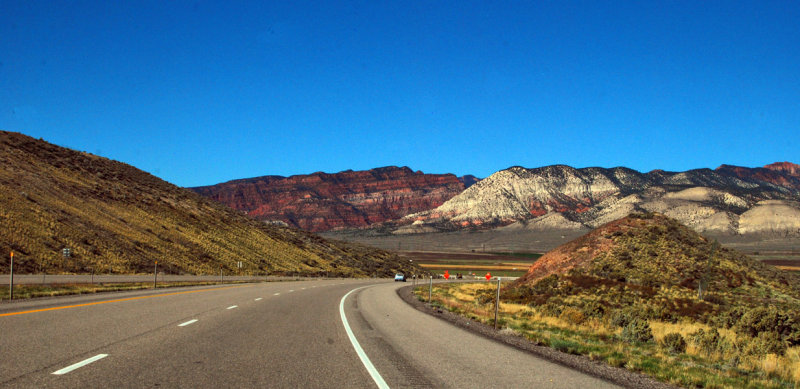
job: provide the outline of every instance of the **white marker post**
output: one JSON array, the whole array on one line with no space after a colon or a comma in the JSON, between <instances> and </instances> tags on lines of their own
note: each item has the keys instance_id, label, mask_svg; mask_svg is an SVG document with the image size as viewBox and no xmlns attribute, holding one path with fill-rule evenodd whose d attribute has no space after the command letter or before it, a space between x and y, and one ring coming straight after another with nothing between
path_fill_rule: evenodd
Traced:
<instances>
[{"instance_id":1,"label":"white marker post","mask_svg":"<svg viewBox=\"0 0 800 389\"><path fill-rule=\"evenodd\" d=\"M502 278L498 277L497 291L496 298L495 311L494 324L494 328L497 329L498 327L498 315L499 305L500 291L501 279Z\"/></svg>"},{"instance_id":2,"label":"white marker post","mask_svg":"<svg viewBox=\"0 0 800 389\"><path fill-rule=\"evenodd\" d=\"M433 277L431 274L430 278L429 293L429 303L432 303L432 281Z\"/></svg>"},{"instance_id":3,"label":"white marker post","mask_svg":"<svg viewBox=\"0 0 800 389\"><path fill-rule=\"evenodd\" d=\"M154 284L153 288L156 289L157 287L157 266L158 262L156 259L154 266Z\"/></svg>"},{"instance_id":4,"label":"white marker post","mask_svg":"<svg viewBox=\"0 0 800 389\"><path fill-rule=\"evenodd\" d=\"M10 282L9 286L10 290L10 300L13 300L13 260L14 254L12 251L10 254Z\"/></svg>"}]
</instances>

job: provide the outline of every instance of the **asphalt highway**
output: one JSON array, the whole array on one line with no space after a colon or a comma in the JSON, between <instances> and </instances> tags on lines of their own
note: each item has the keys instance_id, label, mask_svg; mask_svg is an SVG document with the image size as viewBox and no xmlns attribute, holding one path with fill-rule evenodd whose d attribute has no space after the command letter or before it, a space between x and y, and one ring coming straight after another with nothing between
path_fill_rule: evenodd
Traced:
<instances>
[{"instance_id":1,"label":"asphalt highway","mask_svg":"<svg viewBox=\"0 0 800 389\"><path fill-rule=\"evenodd\" d=\"M396 288L404 285L384 280L315 280L167 289L13 303L0 305L0 387L187 387L366 388L385 387L540 387L609 387L613 385L468 332L411 308L396 295Z\"/></svg>"}]
</instances>

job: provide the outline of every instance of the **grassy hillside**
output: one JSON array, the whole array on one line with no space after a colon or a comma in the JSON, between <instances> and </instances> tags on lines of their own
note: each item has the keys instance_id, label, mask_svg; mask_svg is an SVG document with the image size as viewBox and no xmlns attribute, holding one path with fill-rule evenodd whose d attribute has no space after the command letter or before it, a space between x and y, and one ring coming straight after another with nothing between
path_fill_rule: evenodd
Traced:
<instances>
[{"instance_id":1,"label":"grassy hillside","mask_svg":"<svg viewBox=\"0 0 800 389\"><path fill-rule=\"evenodd\" d=\"M800 310L800 276L764 264L736 251L723 248L676 221L659 214L635 214L608 224L577 240L564 245L545 255L531 267L527 275L505 291L519 300L539 304L563 304L565 299L591 301L607 310L628 307L638 307L650 317L666 320L676 320L683 317L704 321L712 320L733 310L769 306L787 312Z\"/></svg>"},{"instance_id":2,"label":"grassy hillside","mask_svg":"<svg viewBox=\"0 0 800 389\"><path fill-rule=\"evenodd\" d=\"M84 272L90 270L118 273L150 272L154 261L166 272L195 274L216 273L221 267L228 272L239 271L236 261L243 261L242 274L280 273L293 274L329 274L353 276L385 275L402 270L409 271L412 265L390 253L355 244L325 240L315 235L292 229L265 224L123 163L57 146L16 133L0 132L0 252L5 259L12 250L15 254L15 270L25 272L39 271L43 266L48 272ZM72 258L62 258L61 251L65 246L72 250ZM8 272L8 259L0 261L0 272Z\"/></svg>"}]
</instances>

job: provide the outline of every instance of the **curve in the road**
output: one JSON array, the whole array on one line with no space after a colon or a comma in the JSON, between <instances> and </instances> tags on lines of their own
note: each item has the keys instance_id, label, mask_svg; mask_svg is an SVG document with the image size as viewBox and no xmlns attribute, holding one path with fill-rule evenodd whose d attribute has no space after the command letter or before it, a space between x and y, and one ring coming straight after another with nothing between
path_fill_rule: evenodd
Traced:
<instances>
[{"instance_id":1,"label":"curve in the road","mask_svg":"<svg viewBox=\"0 0 800 389\"><path fill-rule=\"evenodd\" d=\"M354 292L360 289L366 288L367 286L351 289L347 294L344 295L340 301L339 308L340 316L349 339L361 361L378 387L381 389L389 389L389 387L366 354L353 333L348 322L344 309L344 305L347 298L349 296Z\"/></svg>"}]
</instances>

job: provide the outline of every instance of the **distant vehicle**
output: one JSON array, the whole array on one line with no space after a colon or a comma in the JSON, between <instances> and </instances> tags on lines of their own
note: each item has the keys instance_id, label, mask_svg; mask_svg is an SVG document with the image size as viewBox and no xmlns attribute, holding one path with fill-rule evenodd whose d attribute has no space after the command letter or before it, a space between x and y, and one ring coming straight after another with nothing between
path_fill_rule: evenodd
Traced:
<instances>
[{"instance_id":1,"label":"distant vehicle","mask_svg":"<svg viewBox=\"0 0 800 389\"><path fill-rule=\"evenodd\" d=\"M397 273L394 278L395 282L399 281L406 282L406 276L402 273Z\"/></svg>"}]
</instances>

